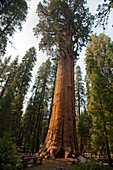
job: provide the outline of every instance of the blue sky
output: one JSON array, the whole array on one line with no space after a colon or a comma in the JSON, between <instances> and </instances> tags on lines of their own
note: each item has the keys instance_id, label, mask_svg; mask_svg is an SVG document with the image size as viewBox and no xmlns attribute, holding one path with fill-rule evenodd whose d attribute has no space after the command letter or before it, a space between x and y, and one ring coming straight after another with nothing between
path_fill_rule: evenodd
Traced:
<instances>
[{"instance_id":1,"label":"blue sky","mask_svg":"<svg viewBox=\"0 0 113 170\"><path fill-rule=\"evenodd\" d=\"M42 62L46 60L47 58L46 54L45 54L38 50L38 44L40 40L35 37L33 33L33 26L34 28L38 21L38 18L36 12L37 5L39 1L40 0L30 0L32 1L28 2L29 4L30 10L29 8L29 13L27 17L27 21L23 24L23 28L21 32L19 31L15 32L12 39L11 40L13 44L13 46L10 44L8 44L7 49L6 56L12 55L12 58L14 58L18 55L20 56L20 60L23 57L26 52L30 47L35 46L37 50L37 64L36 69L40 66ZM113 10L112 12L109 19L109 23L108 27L104 32L105 34L110 36L113 40L113 27L110 26L113 24ZM79 64L81 66L82 70L82 72L85 72L84 58L85 56L85 48L84 48L80 55L80 58L78 62L76 63ZM88 0L88 5L90 8L90 12L95 13L96 9L97 9L98 3L94 3L97 1L93 0ZM97 28L92 30L94 30L94 34L95 32L98 34L104 31L102 28ZM103 0L98 0L99 3L103 2Z\"/></svg>"}]
</instances>

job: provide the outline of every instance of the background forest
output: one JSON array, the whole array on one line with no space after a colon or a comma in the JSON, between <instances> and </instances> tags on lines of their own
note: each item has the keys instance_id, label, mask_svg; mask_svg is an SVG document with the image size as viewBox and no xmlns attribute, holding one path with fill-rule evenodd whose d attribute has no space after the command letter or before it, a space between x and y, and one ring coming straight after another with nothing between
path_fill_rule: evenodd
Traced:
<instances>
[{"instance_id":1,"label":"background forest","mask_svg":"<svg viewBox=\"0 0 113 170\"><path fill-rule=\"evenodd\" d=\"M18 161L18 159L14 160L16 152L16 148L21 148L22 152L31 152L33 153L38 152L43 145L45 140L52 111L52 107L55 84L58 63L57 52L55 48L57 45L50 48L51 44L56 40L52 39L48 40L45 34L44 39L40 43L39 48L47 52L47 60L43 62L36 72L35 79L33 73L34 67L36 66L38 55L35 47L32 47L27 50L25 55L20 60L18 55L14 58L5 55L8 42L17 29L22 30L23 23L27 20L28 8L27 1L23 0L18 1L14 0L0 1L0 19L1 23L0 28L0 161L6 165L8 161L12 164ZM74 78L75 76L75 106L76 134L77 146L80 154L88 153L102 155L107 155L110 162L113 157L113 102L113 43L112 38L102 32L98 35L92 32L92 26L94 25L98 26L101 25L103 29L106 29L109 19L110 12L113 7L113 1L105 0L102 4L98 4L97 14L91 15L89 25L91 25L87 33L82 26L79 32L81 39L77 45L77 54L74 60L75 62L74 66L75 70ZM76 64L83 46L86 46L85 59L86 74L84 75L80 66ZM40 25L37 24L34 29L34 33L37 37L38 32L43 28L45 23L41 22ZM11 158L5 159L3 158L10 153L6 153L5 150L14 153ZM39 3L37 10L38 16L39 14L38 10L43 11L43 6ZM86 15L89 15L89 10L85 11ZM82 4L82 0L77 2ZM55 8L54 3L51 8ZM46 43L49 46L45 46ZM25 102L27 97L27 103ZM12 158L14 162L11 162Z\"/></svg>"}]
</instances>

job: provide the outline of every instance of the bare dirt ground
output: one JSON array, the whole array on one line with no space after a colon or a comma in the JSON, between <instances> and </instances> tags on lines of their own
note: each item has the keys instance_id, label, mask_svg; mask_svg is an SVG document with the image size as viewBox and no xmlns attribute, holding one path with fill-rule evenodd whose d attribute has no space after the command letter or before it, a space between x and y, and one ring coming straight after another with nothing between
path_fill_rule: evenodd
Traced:
<instances>
[{"instance_id":1,"label":"bare dirt ground","mask_svg":"<svg viewBox=\"0 0 113 170\"><path fill-rule=\"evenodd\" d=\"M31 168L25 169L28 170L68 170L68 169L70 165L71 163L72 165L72 159L68 159L70 158L66 159L62 158L64 159L59 158L61 159L49 160L44 160L42 163L42 165L38 165Z\"/></svg>"}]
</instances>

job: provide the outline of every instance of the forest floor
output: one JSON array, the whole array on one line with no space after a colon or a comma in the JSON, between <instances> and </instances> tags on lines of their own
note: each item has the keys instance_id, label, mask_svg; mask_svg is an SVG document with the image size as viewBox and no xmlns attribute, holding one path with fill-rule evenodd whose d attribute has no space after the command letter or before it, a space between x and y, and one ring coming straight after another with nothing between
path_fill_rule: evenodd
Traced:
<instances>
[{"instance_id":1,"label":"forest floor","mask_svg":"<svg viewBox=\"0 0 113 170\"><path fill-rule=\"evenodd\" d=\"M69 167L72 163L72 159L68 159L70 158L66 159L62 158L63 159L59 158L61 159L49 160L44 160L41 165L37 165L31 168L27 168L26 170L68 170Z\"/></svg>"}]
</instances>

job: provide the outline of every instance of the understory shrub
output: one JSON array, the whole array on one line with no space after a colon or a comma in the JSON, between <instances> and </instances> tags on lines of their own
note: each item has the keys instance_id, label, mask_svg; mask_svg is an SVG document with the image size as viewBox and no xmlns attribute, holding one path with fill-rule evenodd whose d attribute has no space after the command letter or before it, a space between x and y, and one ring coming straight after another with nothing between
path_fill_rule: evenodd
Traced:
<instances>
[{"instance_id":1,"label":"understory shrub","mask_svg":"<svg viewBox=\"0 0 113 170\"><path fill-rule=\"evenodd\" d=\"M15 143L13 141L10 137L6 135L5 137L4 135L4 137L0 139L0 170L16 170L16 168L20 163L21 165L21 160L19 159Z\"/></svg>"},{"instance_id":2,"label":"understory shrub","mask_svg":"<svg viewBox=\"0 0 113 170\"><path fill-rule=\"evenodd\" d=\"M72 166L68 169L71 170L112 170L112 168L108 166L100 165L93 162L90 162L86 163L77 163L73 165L70 165Z\"/></svg>"}]
</instances>

